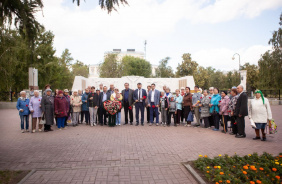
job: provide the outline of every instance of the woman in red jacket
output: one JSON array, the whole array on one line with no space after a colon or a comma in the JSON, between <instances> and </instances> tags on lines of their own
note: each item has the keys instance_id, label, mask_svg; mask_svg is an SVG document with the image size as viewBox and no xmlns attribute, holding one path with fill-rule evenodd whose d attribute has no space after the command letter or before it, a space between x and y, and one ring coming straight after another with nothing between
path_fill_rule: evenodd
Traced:
<instances>
[{"instance_id":1,"label":"woman in red jacket","mask_svg":"<svg viewBox=\"0 0 282 184\"><path fill-rule=\"evenodd\" d=\"M67 117L69 109L69 105L67 100L65 96L63 95L63 91L60 90L58 93L58 96L55 97L54 104L55 112L57 119L57 125L59 129L60 130L65 127L64 122L65 122L65 118Z\"/></svg>"}]
</instances>

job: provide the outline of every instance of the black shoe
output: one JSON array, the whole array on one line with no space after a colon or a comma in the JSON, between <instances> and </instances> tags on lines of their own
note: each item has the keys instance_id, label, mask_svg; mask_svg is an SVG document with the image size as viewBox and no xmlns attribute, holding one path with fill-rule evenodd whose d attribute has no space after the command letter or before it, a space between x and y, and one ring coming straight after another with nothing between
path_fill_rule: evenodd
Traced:
<instances>
[{"instance_id":1,"label":"black shoe","mask_svg":"<svg viewBox=\"0 0 282 184\"><path fill-rule=\"evenodd\" d=\"M221 132L223 133L227 133L223 130Z\"/></svg>"},{"instance_id":2,"label":"black shoe","mask_svg":"<svg viewBox=\"0 0 282 184\"><path fill-rule=\"evenodd\" d=\"M260 137L254 137L253 140L261 139L260 138Z\"/></svg>"},{"instance_id":3,"label":"black shoe","mask_svg":"<svg viewBox=\"0 0 282 184\"><path fill-rule=\"evenodd\" d=\"M129 123L125 123L122 125L127 125Z\"/></svg>"},{"instance_id":4,"label":"black shoe","mask_svg":"<svg viewBox=\"0 0 282 184\"><path fill-rule=\"evenodd\" d=\"M106 122L104 125L108 125Z\"/></svg>"},{"instance_id":5,"label":"black shoe","mask_svg":"<svg viewBox=\"0 0 282 184\"><path fill-rule=\"evenodd\" d=\"M133 123L130 123L130 125L133 125Z\"/></svg>"},{"instance_id":6,"label":"black shoe","mask_svg":"<svg viewBox=\"0 0 282 184\"><path fill-rule=\"evenodd\" d=\"M264 137L260 140L262 141L266 141L266 137Z\"/></svg>"},{"instance_id":7,"label":"black shoe","mask_svg":"<svg viewBox=\"0 0 282 184\"><path fill-rule=\"evenodd\" d=\"M174 124L175 127L177 127L177 124Z\"/></svg>"},{"instance_id":8,"label":"black shoe","mask_svg":"<svg viewBox=\"0 0 282 184\"><path fill-rule=\"evenodd\" d=\"M144 126L144 123L141 123L142 126Z\"/></svg>"},{"instance_id":9,"label":"black shoe","mask_svg":"<svg viewBox=\"0 0 282 184\"><path fill-rule=\"evenodd\" d=\"M48 132L49 131L45 129L44 132Z\"/></svg>"},{"instance_id":10,"label":"black shoe","mask_svg":"<svg viewBox=\"0 0 282 184\"><path fill-rule=\"evenodd\" d=\"M247 136L245 135L237 135L234 137L239 138L245 138Z\"/></svg>"},{"instance_id":11,"label":"black shoe","mask_svg":"<svg viewBox=\"0 0 282 184\"><path fill-rule=\"evenodd\" d=\"M138 123L134 126L136 126L140 125Z\"/></svg>"},{"instance_id":12,"label":"black shoe","mask_svg":"<svg viewBox=\"0 0 282 184\"><path fill-rule=\"evenodd\" d=\"M231 135L236 135L232 132L228 133Z\"/></svg>"}]
</instances>

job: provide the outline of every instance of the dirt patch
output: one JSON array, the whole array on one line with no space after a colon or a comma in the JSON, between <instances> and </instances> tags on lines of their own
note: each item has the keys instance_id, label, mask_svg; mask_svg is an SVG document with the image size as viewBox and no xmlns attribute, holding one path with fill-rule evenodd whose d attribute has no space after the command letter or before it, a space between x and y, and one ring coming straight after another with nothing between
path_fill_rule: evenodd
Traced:
<instances>
[{"instance_id":1,"label":"dirt patch","mask_svg":"<svg viewBox=\"0 0 282 184\"><path fill-rule=\"evenodd\" d=\"M28 170L10 171L12 170L3 170L5 171L0 171L0 184L16 184L22 180L30 171Z\"/></svg>"}]
</instances>

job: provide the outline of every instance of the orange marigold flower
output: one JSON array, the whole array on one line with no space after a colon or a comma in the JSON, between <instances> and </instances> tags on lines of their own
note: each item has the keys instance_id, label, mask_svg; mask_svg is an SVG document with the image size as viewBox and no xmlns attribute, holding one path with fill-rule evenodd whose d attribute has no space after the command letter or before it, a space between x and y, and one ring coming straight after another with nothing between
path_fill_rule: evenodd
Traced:
<instances>
[{"instance_id":1,"label":"orange marigold flower","mask_svg":"<svg viewBox=\"0 0 282 184\"><path fill-rule=\"evenodd\" d=\"M246 171L242 171L244 172L242 173L246 175L248 173Z\"/></svg>"},{"instance_id":2,"label":"orange marigold flower","mask_svg":"<svg viewBox=\"0 0 282 184\"><path fill-rule=\"evenodd\" d=\"M278 170L276 168L272 168L272 171L276 172Z\"/></svg>"},{"instance_id":3,"label":"orange marigold flower","mask_svg":"<svg viewBox=\"0 0 282 184\"><path fill-rule=\"evenodd\" d=\"M215 184L219 184L217 181Z\"/></svg>"},{"instance_id":4,"label":"orange marigold flower","mask_svg":"<svg viewBox=\"0 0 282 184\"><path fill-rule=\"evenodd\" d=\"M258 168L262 171L265 169L262 168Z\"/></svg>"},{"instance_id":5,"label":"orange marigold flower","mask_svg":"<svg viewBox=\"0 0 282 184\"><path fill-rule=\"evenodd\" d=\"M243 167L246 171L248 168L248 166L243 166Z\"/></svg>"},{"instance_id":6,"label":"orange marigold flower","mask_svg":"<svg viewBox=\"0 0 282 184\"><path fill-rule=\"evenodd\" d=\"M222 183L222 180L219 180L219 183Z\"/></svg>"},{"instance_id":7,"label":"orange marigold flower","mask_svg":"<svg viewBox=\"0 0 282 184\"><path fill-rule=\"evenodd\" d=\"M280 178L280 176L274 176L279 180Z\"/></svg>"},{"instance_id":8,"label":"orange marigold flower","mask_svg":"<svg viewBox=\"0 0 282 184\"><path fill-rule=\"evenodd\" d=\"M228 180L226 180L226 183L232 183Z\"/></svg>"},{"instance_id":9,"label":"orange marigold flower","mask_svg":"<svg viewBox=\"0 0 282 184\"><path fill-rule=\"evenodd\" d=\"M218 166L214 166L215 170L217 167Z\"/></svg>"},{"instance_id":10,"label":"orange marigold flower","mask_svg":"<svg viewBox=\"0 0 282 184\"><path fill-rule=\"evenodd\" d=\"M225 172L220 172L220 175L223 175L224 173Z\"/></svg>"},{"instance_id":11,"label":"orange marigold flower","mask_svg":"<svg viewBox=\"0 0 282 184\"><path fill-rule=\"evenodd\" d=\"M204 157L207 158L209 156L205 155Z\"/></svg>"},{"instance_id":12,"label":"orange marigold flower","mask_svg":"<svg viewBox=\"0 0 282 184\"><path fill-rule=\"evenodd\" d=\"M236 168L236 166L233 166L233 168Z\"/></svg>"},{"instance_id":13,"label":"orange marigold flower","mask_svg":"<svg viewBox=\"0 0 282 184\"><path fill-rule=\"evenodd\" d=\"M282 155L279 155L280 158L282 158Z\"/></svg>"},{"instance_id":14,"label":"orange marigold flower","mask_svg":"<svg viewBox=\"0 0 282 184\"><path fill-rule=\"evenodd\" d=\"M257 180L256 183L260 184L263 183L259 180Z\"/></svg>"},{"instance_id":15,"label":"orange marigold flower","mask_svg":"<svg viewBox=\"0 0 282 184\"><path fill-rule=\"evenodd\" d=\"M250 184L255 184L255 182L254 181L250 181Z\"/></svg>"},{"instance_id":16,"label":"orange marigold flower","mask_svg":"<svg viewBox=\"0 0 282 184\"><path fill-rule=\"evenodd\" d=\"M208 173L209 173L209 171L205 171Z\"/></svg>"}]
</instances>

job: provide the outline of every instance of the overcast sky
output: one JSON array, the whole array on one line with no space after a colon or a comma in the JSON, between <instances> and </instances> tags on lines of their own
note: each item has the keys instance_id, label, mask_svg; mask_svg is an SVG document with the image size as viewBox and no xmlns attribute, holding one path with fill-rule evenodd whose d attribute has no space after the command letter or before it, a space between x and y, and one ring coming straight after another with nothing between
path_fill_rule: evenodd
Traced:
<instances>
[{"instance_id":1,"label":"overcast sky","mask_svg":"<svg viewBox=\"0 0 282 184\"><path fill-rule=\"evenodd\" d=\"M170 57L169 65L175 69L182 60L182 53L191 53L194 60L204 67L211 66L221 70L229 70L238 69L238 57L232 61L233 54L237 52L241 55L241 64L248 62L256 64L262 53L272 48L267 44L273 32L279 28L279 18L282 11L282 0L127 0L130 6L120 6L117 12L113 12L109 14L98 6L98 0L81 0L81 6L72 3L72 0L44 0L44 5L43 12L39 12L37 16L40 22L45 26L47 30L51 30L55 36L54 46L56 50L56 55L60 56L65 47L69 49L74 59L79 60L87 64L97 64L103 61L104 52L114 49L136 49L136 51L144 51L144 41L147 40L147 60L154 64L158 64L160 60L166 57Z\"/></svg>"}]
</instances>

